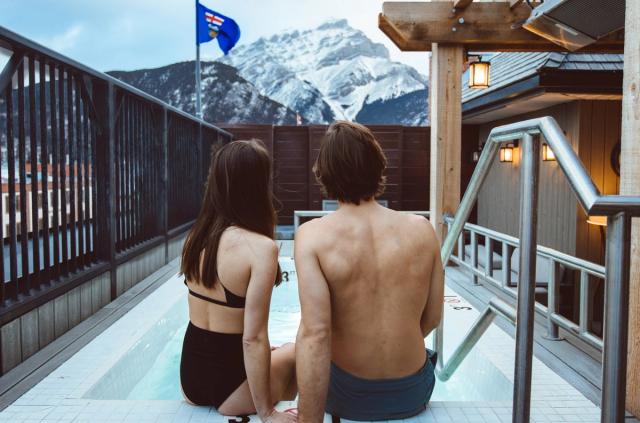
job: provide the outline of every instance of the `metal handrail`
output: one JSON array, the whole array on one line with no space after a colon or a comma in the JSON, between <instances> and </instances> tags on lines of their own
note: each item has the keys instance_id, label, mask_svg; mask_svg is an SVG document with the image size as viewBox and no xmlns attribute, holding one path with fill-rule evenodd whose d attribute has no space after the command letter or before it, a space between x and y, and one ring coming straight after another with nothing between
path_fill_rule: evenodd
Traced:
<instances>
[{"instance_id":1,"label":"metal handrail","mask_svg":"<svg viewBox=\"0 0 640 423\"><path fill-rule=\"evenodd\" d=\"M595 215L612 216L622 212L627 213L632 216L640 215L640 197L601 195L578 157L567 140L562 130L553 117L543 117L494 128L489 135L482 153L454 219L449 234L458 234L454 237L447 235L441 250L441 256L443 263L447 262L453 250L456 240L471 212L473 204L495 158L501 144L521 138L525 135L543 135L546 141L555 155L556 159L585 212L589 215Z\"/></svg>"},{"instance_id":2,"label":"metal handrail","mask_svg":"<svg viewBox=\"0 0 640 423\"><path fill-rule=\"evenodd\" d=\"M515 309L506 303L496 298L490 300L488 306L477 319L456 349L452 354L446 364L444 364L442 337L437 330L434 336L434 342L438 351L438 360L435 372L439 380L444 381L448 381L466 357L490 326L496 316L500 316L514 324L516 320L516 313Z\"/></svg>"},{"instance_id":3,"label":"metal handrail","mask_svg":"<svg viewBox=\"0 0 640 423\"><path fill-rule=\"evenodd\" d=\"M625 417L626 365L628 323L630 242L631 217L640 216L640 197L601 195L555 120L549 116L495 127L489 135L480 158L441 248L442 263L447 263L468 219L481 187L502 143L522 139L521 190L521 211L519 244L520 256L516 334L516 358L514 388L513 421L520 423L529 422L530 412L534 314L538 184L539 170L539 140L533 138L542 135L553 152L560 167L586 213L608 216L605 282L606 290L601 417L603 422L623 422ZM441 360L443 336L442 322L436 331L438 342L436 346Z\"/></svg>"}]
</instances>

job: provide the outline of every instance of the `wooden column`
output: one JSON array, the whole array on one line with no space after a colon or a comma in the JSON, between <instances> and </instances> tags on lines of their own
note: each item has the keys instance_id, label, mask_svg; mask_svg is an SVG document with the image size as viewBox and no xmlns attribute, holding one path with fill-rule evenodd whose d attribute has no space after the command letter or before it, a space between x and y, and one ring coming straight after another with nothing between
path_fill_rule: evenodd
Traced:
<instances>
[{"instance_id":1,"label":"wooden column","mask_svg":"<svg viewBox=\"0 0 640 423\"><path fill-rule=\"evenodd\" d=\"M442 242L445 232L444 228L443 215L455 213L460 200L461 170L461 117L462 111L461 90L464 50L462 46L454 46L433 44L432 49L430 81L430 111L431 131L430 220Z\"/></svg>"},{"instance_id":2,"label":"wooden column","mask_svg":"<svg viewBox=\"0 0 640 423\"><path fill-rule=\"evenodd\" d=\"M622 195L640 195L640 2L636 0L626 0L626 7L623 97L622 115L621 168L620 191ZM629 349L627 379L627 394L626 409L640 418L640 218L635 218L632 226L631 247L629 335Z\"/></svg>"}]
</instances>

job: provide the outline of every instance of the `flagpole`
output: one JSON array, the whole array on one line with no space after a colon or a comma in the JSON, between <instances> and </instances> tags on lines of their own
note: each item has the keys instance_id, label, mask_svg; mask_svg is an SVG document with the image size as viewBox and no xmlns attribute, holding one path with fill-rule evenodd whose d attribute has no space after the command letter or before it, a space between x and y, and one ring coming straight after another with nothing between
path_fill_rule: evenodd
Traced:
<instances>
[{"instance_id":1,"label":"flagpole","mask_svg":"<svg viewBox=\"0 0 640 423\"><path fill-rule=\"evenodd\" d=\"M202 112L201 89L201 77L200 54L200 45L198 42L196 45L196 73L195 71L196 77L196 116L202 120Z\"/></svg>"},{"instance_id":2,"label":"flagpole","mask_svg":"<svg viewBox=\"0 0 640 423\"><path fill-rule=\"evenodd\" d=\"M198 11L198 5L200 1L196 0L196 51L196 61L195 65L196 67L195 72L196 84L196 115L199 119L203 119L202 113L201 90L201 76L200 53L200 42L198 36L198 18L199 20Z\"/></svg>"}]
</instances>

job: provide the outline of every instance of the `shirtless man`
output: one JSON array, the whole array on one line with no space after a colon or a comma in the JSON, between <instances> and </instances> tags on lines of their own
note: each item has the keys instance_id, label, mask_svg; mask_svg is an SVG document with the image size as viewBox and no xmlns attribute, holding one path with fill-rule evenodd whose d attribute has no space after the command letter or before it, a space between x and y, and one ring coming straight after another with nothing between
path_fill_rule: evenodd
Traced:
<instances>
[{"instance_id":1,"label":"shirtless man","mask_svg":"<svg viewBox=\"0 0 640 423\"><path fill-rule=\"evenodd\" d=\"M374 199L383 192L386 159L379 144L367 128L354 123L338 122L330 127L323 141L314 170L328 197L339 200L339 209L325 217L311 221L301 226L295 238L295 259L299 286L302 316L296 347L297 378L299 389L299 420L303 422L321 422L325 411L333 416L353 420L385 420L406 418L424 411L434 387L434 355L425 350L424 339L441 321L444 296L444 277L439 244L432 226L422 217L397 212L380 206Z\"/></svg>"}]
</instances>

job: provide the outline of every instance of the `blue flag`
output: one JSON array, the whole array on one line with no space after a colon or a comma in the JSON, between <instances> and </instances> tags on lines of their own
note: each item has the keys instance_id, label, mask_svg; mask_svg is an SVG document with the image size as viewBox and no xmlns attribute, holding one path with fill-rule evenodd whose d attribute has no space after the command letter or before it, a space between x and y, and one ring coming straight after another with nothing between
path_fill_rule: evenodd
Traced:
<instances>
[{"instance_id":1,"label":"blue flag","mask_svg":"<svg viewBox=\"0 0 640 423\"><path fill-rule=\"evenodd\" d=\"M218 43L225 56L236 44L240 37L240 28L234 20L203 6L196 0L196 44L200 44L208 42L214 39L218 39Z\"/></svg>"}]
</instances>

